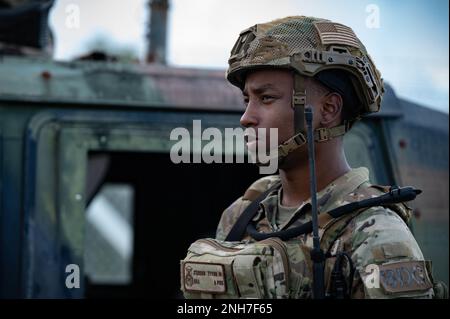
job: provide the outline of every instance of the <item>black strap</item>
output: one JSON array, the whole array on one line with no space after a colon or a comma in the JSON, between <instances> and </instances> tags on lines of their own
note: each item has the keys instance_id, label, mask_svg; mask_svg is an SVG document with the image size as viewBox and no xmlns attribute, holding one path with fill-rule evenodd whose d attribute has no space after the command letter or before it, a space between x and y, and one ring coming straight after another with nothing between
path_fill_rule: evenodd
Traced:
<instances>
[{"instance_id":1,"label":"black strap","mask_svg":"<svg viewBox=\"0 0 450 319\"><path fill-rule=\"evenodd\" d=\"M294 111L294 130L295 134L301 133L305 134L305 116L306 92L305 81L300 74L296 73L294 75L294 90L292 99Z\"/></svg>"},{"instance_id":2,"label":"black strap","mask_svg":"<svg viewBox=\"0 0 450 319\"><path fill-rule=\"evenodd\" d=\"M276 184L275 184L256 198L255 200L251 202L239 217L225 239L225 241L239 241L245 236L247 226L254 217L255 217L259 207L260 202L267 197L267 195L273 191L281 185L278 181Z\"/></svg>"},{"instance_id":3,"label":"black strap","mask_svg":"<svg viewBox=\"0 0 450 319\"><path fill-rule=\"evenodd\" d=\"M278 237L285 241L298 236L312 231L312 223L308 222L299 226L271 233L261 233L256 230L255 224L251 222L256 215L260 202L271 192L280 186L280 183L276 183L270 188L255 199L242 213L226 237L225 241L240 241L244 236L247 231L252 237L258 241L273 237ZM409 201L414 199L421 191L409 186L402 188L393 188L387 193L380 196L344 205L334 209L328 212L333 218L337 218L354 211L365 208Z\"/></svg>"},{"instance_id":4,"label":"black strap","mask_svg":"<svg viewBox=\"0 0 450 319\"><path fill-rule=\"evenodd\" d=\"M346 214L359 210L377 206L381 206L398 203L410 201L415 199L416 195L420 194L421 190L416 189L412 187L405 187L401 188L393 188L387 193L374 198L371 198L344 205L327 212L334 218L338 218ZM284 241L312 232L312 222L308 222L299 226L283 230L270 233L261 233L257 231L256 226L250 219L247 225L246 230L252 238L258 241L273 237L278 237Z\"/></svg>"}]
</instances>

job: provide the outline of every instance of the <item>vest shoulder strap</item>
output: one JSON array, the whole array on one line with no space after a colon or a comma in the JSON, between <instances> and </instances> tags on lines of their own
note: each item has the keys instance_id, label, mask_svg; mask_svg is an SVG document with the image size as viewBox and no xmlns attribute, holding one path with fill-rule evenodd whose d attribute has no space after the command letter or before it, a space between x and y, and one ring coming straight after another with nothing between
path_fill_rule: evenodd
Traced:
<instances>
[{"instance_id":1,"label":"vest shoulder strap","mask_svg":"<svg viewBox=\"0 0 450 319\"><path fill-rule=\"evenodd\" d=\"M266 198L268 194L279 187L280 185L279 179L274 178L264 181L264 184L261 183L262 179L257 181L248 188L244 195L242 199L245 200L249 200L253 201L249 204L236 221L227 236L225 240L228 241L240 241L244 236L246 232L246 228L250 221L256 216L259 206L260 202Z\"/></svg>"},{"instance_id":2,"label":"vest shoulder strap","mask_svg":"<svg viewBox=\"0 0 450 319\"><path fill-rule=\"evenodd\" d=\"M322 230L321 243L321 247L325 252L329 250L340 236L349 223L357 216L368 209L369 207L358 209L352 212L339 217L335 218L326 213L319 216L319 225ZM353 202L371 198L385 194L390 191L390 186L371 185L370 186L356 191L347 195L344 199L344 201ZM408 226L412 214L412 210L403 202L398 203L381 204L377 205L390 209L399 215L405 222Z\"/></svg>"}]
</instances>

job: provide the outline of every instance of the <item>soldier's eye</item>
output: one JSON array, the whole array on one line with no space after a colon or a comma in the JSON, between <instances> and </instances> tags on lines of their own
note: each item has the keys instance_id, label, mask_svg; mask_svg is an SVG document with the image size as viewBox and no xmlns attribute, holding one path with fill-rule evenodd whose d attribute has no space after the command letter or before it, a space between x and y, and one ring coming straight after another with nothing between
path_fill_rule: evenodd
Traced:
<instances>
[{"instance_id":1,"label":"soldier's eye","mask_svg":"<svg viewBox=\"0 0 450 319\"><path fill-rule=\"evenodd\" d=\"M275 97L273 96L267 95L265 95L261 97L262 102L265 103L270 103L274 101Z\"/></svg>"}]
</instances>

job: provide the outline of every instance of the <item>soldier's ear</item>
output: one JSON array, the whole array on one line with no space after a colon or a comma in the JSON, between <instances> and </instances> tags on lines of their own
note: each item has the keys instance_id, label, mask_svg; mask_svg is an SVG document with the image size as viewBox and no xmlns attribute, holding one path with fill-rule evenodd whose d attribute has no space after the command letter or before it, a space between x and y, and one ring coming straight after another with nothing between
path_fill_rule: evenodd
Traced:
<instances>
[{"instance_id":1,"label":"soldier's ear","mask_svg":"<svg viewBox=\"0 0 450 319\"><path fill-rule=\"evenodd\" d=\"M322 98L321 119L321 124L326 127L337 125L341 122L341 115L343 107L343 100L340 94L336 93L337 92L329 93Z\"/></svg>"}]
</instances>

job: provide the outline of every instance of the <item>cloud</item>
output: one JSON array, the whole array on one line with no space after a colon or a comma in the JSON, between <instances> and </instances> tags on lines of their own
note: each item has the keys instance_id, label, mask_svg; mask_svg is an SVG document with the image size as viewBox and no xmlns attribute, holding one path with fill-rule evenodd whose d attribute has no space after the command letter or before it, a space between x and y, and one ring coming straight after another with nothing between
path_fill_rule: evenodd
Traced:
<instances>
[{"instance_id":1,"label":"cloud","mask_svg":"<svg viewBox=\"0 0 450 319\"><path fill-rule=\"evenodd\" d=\"M226 68L230 51L241 31L257 23L265 22L290 15L309 15L314 10L318 9L322 6L305 1L298 2L287 0L279 0L275 2L271 0L249 0L243 1L237 0L221 1L199 0L174 0L171 5L170 20L169 54L168 61L176 65L184 65L204 67Z\"/></svg>"},{"instance_id":2,"label":"cloud","mask_svg":"<svg viewBox=\"0 0 450 319\"><path fill-rule=\"evenodd\" d=\"M147 0L129 0L125 2L116 0L97 0L93 1L85 0L58 0L53 7L50 13L49 22L51 28L55 36L56 47L55 50L55 59L62 60L67 60L86 53L89 44L93 39L104 37L114 46L131 48L137 52L142 58L144 53L146 44L145 37L147 13L146 6ZM68 23L69 16L74 13L69 8L75 6L77 9L77 19L79 20L76 27L72 26Z\"/></svg>"},{"instance_id":3,"label":"cloud","mask_svg":"<svg viewBox=\"0 0 450 319\"><path fill-rule=\"evenodd\" d=\"M446 66L434 66L426 68L426 72L431 80L432 84L435 88L443 91L447 93L448 96L449 90L449 69L448 65Z\"/></svg>"},{"instance_id":4,"label":"cloud","mask_svg":"<svg viewBox=\"0 0 450 319\"><path fill-rule=\"evenodd\" d=\"M412 5L407 1L394 2L383 0L374 0L360 1L352 0L340 1L338 6L333 0L319 0L314 2L306 0L170 0L168 19L168 53L167 60L170 65L206 68L226 68L230 51L240 31L257 23L265 22L290 15L302 15L322 17L340 22L352 27L368 49L387 82L391 83L399 95L437 105L444 111L448 113L448 88L449 84L448 67L448 27L444 22L448 21L448 11L417 1ZM66 60L86 52L88 44L93 37L106 34L115 47L125 46L138 52L143 59L147 45L145 39L148 15L147 0L94 0L58 0L51 14L51 24L56 36L56 58ZM73 3L80 6L80 28L75 30L65 27L66 12L64 8ZM366 25L368 13L365 8L372 3L379 5L381 24L380 29L369 29ZM422 23L418 24L411 17L420 17ZM409 19L404 19L406 13Z\"/></svg>"}]
</instances>

